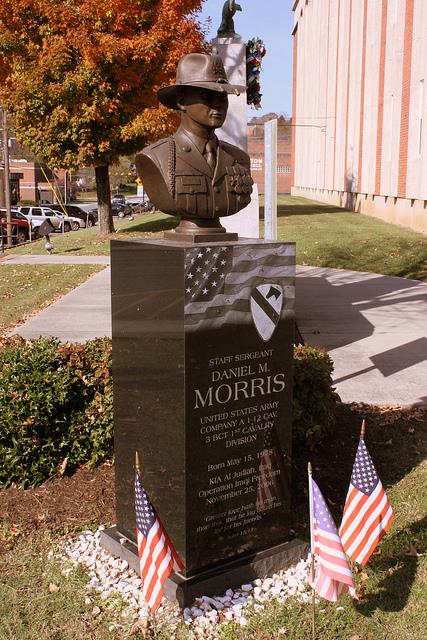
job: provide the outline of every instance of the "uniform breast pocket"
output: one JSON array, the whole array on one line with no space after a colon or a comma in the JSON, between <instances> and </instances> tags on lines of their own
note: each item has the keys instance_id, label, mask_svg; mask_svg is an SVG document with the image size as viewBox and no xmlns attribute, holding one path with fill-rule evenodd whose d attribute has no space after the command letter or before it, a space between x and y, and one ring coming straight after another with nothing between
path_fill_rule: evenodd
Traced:
<instances>
[{"instance_id":1,"label":"uniform breast pocket","mask_svg":"<svg viewBox=\"0 0 427 640\"><path fill-rule=\"evenodd\" d=\"M181 215L185 213L202 217L207 216L208 188L205 176L201 175L194 176L190 175L176 175L176 195L178 211Z\"/></svg>"}]
</instances>

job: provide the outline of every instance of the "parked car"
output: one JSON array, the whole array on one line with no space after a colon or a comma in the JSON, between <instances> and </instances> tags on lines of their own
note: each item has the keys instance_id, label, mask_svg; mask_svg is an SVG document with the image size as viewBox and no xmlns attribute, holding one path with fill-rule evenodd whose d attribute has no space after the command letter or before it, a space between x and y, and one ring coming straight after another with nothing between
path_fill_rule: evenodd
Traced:
<instances>
[{"instance_id":1,"label":"parked car","mask_svg":"<svg viewBox=\"0 0 427 640\"><path fill-rule=\"evenodd\" d=\"M126 204L122 204L118 202L112 202L114 201L111 202L112 214L121 217L132 214L132 210L130 206Z\"/></svg>"},{"instance_id":2,"label":"parked car","mask_svg":"<svg viewBox=\"0 0 427 640\"><path fill-rule=\"evenodd\" d=\"M84 205L66 204L63 205L65 209L69 215L82 220L85 226L90 227L94 225L98 222L98 214L97 209L92 206L94 205ZM62 205L57 204L53 204L49 206L53 210L57 212L63 213Z\"/></svg>"},{"instance_id":3,"label":"parked car","mask_svg":"<svg viewBox=\"0 0 427 640\"><path fill-rule=\"evenodd\" d=\"M12 208L11 212L12 232L12 240L14 244L22 243L28 241L30 237L30 225L27 219L18 211ZM7 230L7 216L6 209L1 208L0 211L0 222L2 229L3 237L3 241L6 242Z\"/></svg>"},{"instance_id":4,"label":"parked car","mask_svg":"<svg viewBox=\"0 0 427 640\"><path fill-rule=\"evenodd\" d=\"M61 221L61 224L59 230L62 231L62 225L65 225L64 231L70 230L67 228L68 224L71 224L71 230L76 231L80 229L85 227L85 222L81 219L67 214L66 217L63 213L55 212Z\"/></svg>"},{"instance_id":5,"label":"parked car","mask_svg":"<svg viewBox=\"0 0 427 640\"><path fill-rule=\"evenodd\" d=\"M122 194L114 194L111 200L112 204L113 202L115 203L126 204L126 199L124 195Z\"/></svg>"},{"instance_id":6,"label":"parked car","mask_svg":"<svg viewBox=\"0 0 427 640\"><path fill-rule=\"evenodd\" d=\"M17 209L27 219L31 226L32 233L32 237L36 239L40 236L38 230L42 223L43 223L48 217L55 229L61 229L61 220L55 211L44 207L24 206L18 206ZM67 231L71 230L71 223L69 223L63 228Z\"/></svg>"}]
</instances>

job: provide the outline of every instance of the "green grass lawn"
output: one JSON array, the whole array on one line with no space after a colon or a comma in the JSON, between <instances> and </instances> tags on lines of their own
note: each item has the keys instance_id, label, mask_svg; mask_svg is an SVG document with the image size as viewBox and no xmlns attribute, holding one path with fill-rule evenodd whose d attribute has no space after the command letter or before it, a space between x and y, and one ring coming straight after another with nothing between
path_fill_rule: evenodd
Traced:
<instances>
[{"instance_id":1,"label":"green grass lawn","mask_svg":"<svg viewBox=\"0 0 427 640\"><path fill-rule=\"evenodd\" d=\"M122 219L115 219L114 223L116 232L107 236L100 236L98 226L67 233L55 233L50 236L54 246L54 254L73 255L110 255L110 240L114 238L136 236L134 237L157 235L162 235L163 230L175 227L177 223L176 218L160 213L152 214L137 214L134 220ZM40 240L7 250L11 255L46 255L44 239Z\"/></svg>"},{"instance_id":2,"label":"green grass lawn","mask_svg":"<svg viewBox=\"0 0 427 640\"><path fill-rule=\"evenodd\" d=\"M329 205L291 196L278 196L278 236L280 240L296 241L297 245L297 264L364 271L424 280L427 281L427 237L410 230L387 223L372 217L348 211Z\"/></svg>"},{"instance_id":3,"label":"green grass lawn","mask_svg":"<svg viewBox=\"0 0 427 640\"><path fill-rule=\"evenodd\" d=\"M278 196L278 235L281 240L295 241L297 245L297 264L375 272L427 281L427 236L401 227L385 223L378 219L298 197ZM101 239L98 227L62 235L54 234L55 253L81 255L105 255L109 253L109 242L111 237L123 237L160 235L164 230L175 227L178 220L161 213L137 215L133 221L125 220L115 220L116 234ZM29 245L12 249L12 254L45 254L43 240ZM261 216L263 216L263 198L261 198Z\"/></svg>"},{"instance_id":4,"label":"green grass lawn","mask_svg":"<svg viewBox=\"0 0 427 640\"><path fill-rule=\"evenodd\" d=\"M336 605L321 599L316 609L317 640L425 640L427 624L427 494L425 490L427 483L427 415L419 411L376 410L365 407L355 407L350 410L354 426L338 422L335 433L314 451L298 453L299 469L306 463L302 458L310 457L322 478L320 486L326 498L334 498L331 508L337 524L347 484L347 474L340 469L338 492L334 463L327 464L329 453L333 462L337 456L345 457L344 466L348 467L348 480L355 449L355 438L362 415L366 416L368 425L366 441L395 512L395 522L366 567L358 571L356 577L359 600L355 602L345 595ZM63 574L63 565L47 557L48 550L60 547L75 532L60 530L52 531L36 527L27 534L20 534L6 514L0 514L0 543L4 550L0 557L0 640L115 640L153 638L160 640L191 640L188 630L181 621L176 631L159 627L147 635L140 633L130 634L131 622L122 619L123 601L118 597L102 601L96 591L85 591L88 577L82 569L75 568L68 577ZM244 611L248 621L247 627L230 624L220 629L220 640L311 640L311 605L289 600L285 604L269 602L262 611ZM299 537L308 538L307 505L299 514ZM302 493L294 498L303 506L306 499ZM93 606L99 606L98 616L92 615ZM78 527L85 528L85 523L79 522ZM43 487L49 492L49 482ZM92 601L84 603L88 595Z\"/></svg>"},{"instance_id":5,"label":"green grass lawn","mask_svg":"<svg viewBox=\"0 0 427 640\"><path fill-rule=\"evenodd\" d=\"M425 555L427 548L427 503L425 491L423 497L421 488L427 484L427 464L425 460L388 489L388 496L395 509L396 521L390 533L383 538L379 555L374 555L366 566L356 577L360 601L353 601L347 595L335 604L331 604L322 599L316 607L317 640L425 640L427 625L427 563ZM286 604L271 604L261 613L254 612L249 618L249 625L243 628L236 625L225 628L221 636L222 640L268 640L284 638L295 640L311 640L311 606L290 602ZM397 440L397 447L400 453L402 443Z\"/></svg>"},{"instance_id":6,"label":"green grass lawn","mask_svg":"<svg viewBox=\"0 0 427 640\"><path fill-rule=\"evenodd\" d=\"M14 325L23 321L33 313L82 283L91 275L99 271L102 267L95 265L9 265L4 262L0 267L0 335Z\"/></svg>"}]
</instances>

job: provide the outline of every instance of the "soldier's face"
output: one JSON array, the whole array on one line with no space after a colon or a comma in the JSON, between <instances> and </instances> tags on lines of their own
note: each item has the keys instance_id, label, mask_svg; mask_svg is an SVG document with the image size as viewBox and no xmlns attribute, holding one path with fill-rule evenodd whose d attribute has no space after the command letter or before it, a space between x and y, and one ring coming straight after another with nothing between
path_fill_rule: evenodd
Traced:
<instances>
[{"instance_id":1,"label":"soldier's face","mask_svg":"<svg viewBox=\"0 0 427 640\"><path fill-rule=\"evenodd\" d=\"M203 127L217 128L222 126L226 118L228 107L228 94L206 89L194 87L186 87L178 101L178 105L181 111L189 118Z\"/></svg>"}]
</instances>

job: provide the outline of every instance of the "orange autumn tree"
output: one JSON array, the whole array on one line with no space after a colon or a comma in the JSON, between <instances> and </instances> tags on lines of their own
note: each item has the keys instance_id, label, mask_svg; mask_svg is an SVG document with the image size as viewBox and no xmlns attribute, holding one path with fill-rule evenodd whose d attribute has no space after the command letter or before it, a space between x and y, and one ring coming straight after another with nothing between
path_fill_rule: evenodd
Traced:
<instances>
[{"instance_id":1,"label":"orange autumn tree","mask_svg":"<svg viewBox=\"0 0 427 640\"><path fill-rule=\"evenodd\" d=\"M0 101L11 115L16 136L50 166L67 169L85 166L95 166L100 226L101 234L113 231L108 167L123 155L129 155L149 142L169 133L174 124L174 115L157 102L156 88L173 81L177 62L184 53L203 50L204 44L203 29L197 18L203 0L54 0L0 0Z\"/></svg>"}]
</instances>

